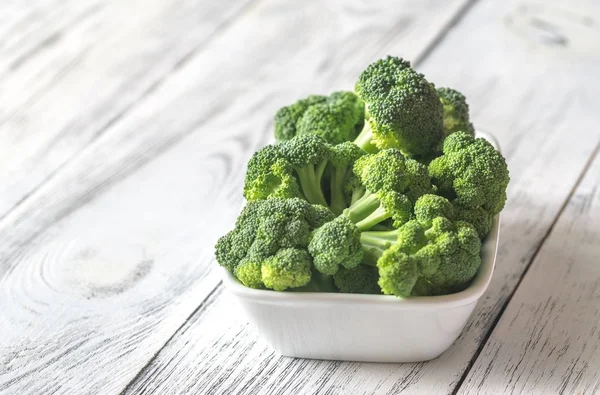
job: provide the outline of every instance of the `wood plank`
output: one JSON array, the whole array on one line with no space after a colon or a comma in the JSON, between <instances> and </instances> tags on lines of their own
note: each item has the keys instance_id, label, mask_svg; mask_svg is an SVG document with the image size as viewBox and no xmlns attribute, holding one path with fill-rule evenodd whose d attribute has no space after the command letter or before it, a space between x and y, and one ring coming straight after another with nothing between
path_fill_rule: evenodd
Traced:
<instances>
[{"instance_id":1,"label":"wood plank","mask_svg":"<svg viewBox=\"0 0 600 395\"><path fill-rule=\"evenodd\" d=\"M575 192L509 304L460 390L459 394L502 394L507 393L546 394L595 394L600 392L600 268L598 264L600 251L600 193L600 155L595 159L582 182Z\"/></svg>"},{"instance_id":2,"label":"wood plank","mask_svg":"<svg viewBox=\"0 0 600 395\"><path fill-rule=\"evenodd\" d=\"M595 47L576 32L569 19L553 19L573 44L566 49L556 48L539 35L547 34L534 27L510 26L511 19L518 23L532 20L525 12L538 6L526 1L512 1L509 6L491 1L478 3L418 68L441 85L450 85L463 90L471 100L476 125L499 138L509 162L512 176L508 204L503 214L501 242L496 271L491 285L457 342L439 358L428 363L395 365L301 360L276 356L246 325L244 318L231 300L216 295L204 303L130 387L131 392L160 393L285 393L368 394L377 393L442 394L454 391L516 286L538 247L551 227L600 139L600 132L596 126L600 120L600 115L595 109L595 98L600 92L600 82L596 78ZM542 21L559 14L542 7L537 15ZM591 14L595 9L581 2Z\"/></svg>"},{"instance_id":3,"label":"wood plank","mask_svg":"<svg viewBox=\"0 0 600 395\"><path fill-rule=\"evenodd\" d=\"M303 94L349 86L363 67L385 47L413 58L422 53L465 2L461 1L409 2L403 8L391 7L392 2L310 2L294 3L278 0L258 4L172 75L170 79L78 155L77 160L66 165L59 175L37 190L0 223L0 329L0 391L38 393L119 392L179 328L219 282L213 270L212 247L218 235L226 231L237 214L241 198L240 185L249 155L271 137L271 119L275 109Z\"/></svg>"},{"instance_id":4,"label":"wood plank","mask_svg":"<svg viewBox=\"0 0 600 395\"><path fill-rule=\"evenodd\" d=\"M85 147L158 87L231 20L241 13L251 0L200 1L142 0L127 1L111 0L78 1L47 0L32 2L11 0L0 5L0 18L7 23L0 28L4 38L0 44L0 191L0 219L53 176Z\"/></svg>"}]
</instances>

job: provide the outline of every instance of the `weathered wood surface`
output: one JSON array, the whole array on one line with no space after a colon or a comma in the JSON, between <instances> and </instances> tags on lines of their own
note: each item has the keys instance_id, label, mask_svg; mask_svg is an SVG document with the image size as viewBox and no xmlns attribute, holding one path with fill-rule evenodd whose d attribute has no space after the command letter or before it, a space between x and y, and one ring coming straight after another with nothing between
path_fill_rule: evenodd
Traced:
<instances>
[{"instance_id":1,"label":"weathered wood surface","mask_svg":"<svg viewBox=\"0 0 600 395\"><path fill-rule=\"evenodd\" d=\"M248 155L270 138L271 116L277 107L306 93L350 86L360 69L385 48L414 59L424 53L467 2L457 1L407 2L404 7L390 7L391 3L337 2L291 3L283 1L264 1L249 9L131 109L6 216L0 223L0 390L9 393L113 393L122 390L137 373L155 355L219 282L213 270L212 247L217 236L227 230L237 213L241 196L239 188Z\"/></svg>"},{"instance_id":2,"label":"weathered wood surface","mask_svg":"<svg viewBox=\"0 0 600 395\"><path fill-rule=\"evenodd\" d=\"M0 178L0 290L0 393L233 393L495 393L546 393L555 391L593 393L598 384L596 281L593 265L597 245L595 188L599 168L595 162L559 221L554 225L600 141L597 112L600 11L593 1L550 2L481 0L471 7L471 1L386 2L287 2L283 0L211 2L209 7L194 1L78 2L39 1L32 5L17 0L0 4L0 22L0 30L16 41L0 41L0 163L6 170ZM424 60L417 67L438 84L459 87L470 98L475 124L499 138L513 174L508 205L503 215L501 247L493 283L457 343L438 360L420 364L366 364L278 358L250 329L220 285L212 255L212 243L231 226L239 205L244 164L251 152L270 138L271 115L278 106L307 94L351 87L358 71L372 60L388 53ZM487 338L516 288L517 292L486 347ZM534 257L536 261L518 288L522 275ZM129 20L130 10L139 8L137 20ZM98 42L85 53L83 43Z\"/></svg>"},{"instance_id":3,"label":"weathered wood surface","mask_svg":"<svg viewBox=\"0 0 600 395\"><path fill-rule=\"evenodd\" d=\"M356 393L406 393L440 394L456 392L463 377L535 254L544 241L600 140L600 131L596 128L600 115L595 109L595 98L600 92L600 82L597 78L598 49L588 38L588 32L574 21L572 14L556 11L559 3L542 5L521 1L506 3L485 1L476 5L431 54L419 69L441 85L450 85L463 90L471 100L476 125L499 137L512 172L509 203L503 214L501 244L494 280L462 335L452 348L435 361L421 364L391 365L299 360L277 356L248 329L234 306L217 292L202 305L130 387L131 392L168 393ZM558 41L571 43L557 48L541 26L554 26L564 37ZM576 3L593 15L596 9L591 4ZM501 382L507 378L500 376L494 378ZM470 63L464 59L478 59Z\"/></svg>"},{"instance_id":4,"label":"weathered wood surface","mask_svg":"<svg viewBox=\"0 0 600 395\"><path fill-rule=\"evenodd\" d=\"M0 3L0 169L0 219L41 187L79 154L84 147L96 139L150 95L209 41L242 13L253 0L190 1L186 0L139 0L129 1L107 0L80 1L76 0L49 0L31 1L11 0Z\"/></svg>"},{"instance_id":5,"label":"weathered wood surface","mask_svg":"<svg viewBox=\"0 0 600 395\"><path fill-rule=\"evenodd\" d=\"M459 394L497 394L501 393L532 394L595 394L600 392L600 219L600 156L597 155L582 182L575 192L524 278L467 377Z\"/></svg>"}]
</instances>

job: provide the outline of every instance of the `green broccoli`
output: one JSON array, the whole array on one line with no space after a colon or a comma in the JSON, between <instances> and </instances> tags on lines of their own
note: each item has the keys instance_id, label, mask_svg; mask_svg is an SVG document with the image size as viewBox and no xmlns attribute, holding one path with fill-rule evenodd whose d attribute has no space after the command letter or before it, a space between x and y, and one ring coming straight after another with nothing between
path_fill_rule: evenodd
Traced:
<instances>
[{"instance_id":1,"label":"green broccoli","mask_svg":"<svg viewBox=\"0 0 600 395\"><path fill-rule=\"evenodd\" d=\"M376 227L398 227L410 220L413 215L413 202L423 194L431 190L426 167L411 159L406 159L398 149L386 149L377 153L361 156L354 164L353 172L355 181L351 183L354 187L352 203L336 220L314 231L308 252L313 256L316 269L325 274L335 274L341 266L352 268L361 263L363 252L360 247L360 232Z\"/></svg>"},{"instance_id":2,"label":"green broccoli","mask_svg":"<svg viewBox=\"0 0 600 395\"><path fill-rule=\"evenodd\" d=\"M478 233L471 224L460 221L453 221L442 216L452 211L443 199L437 199L430 195L424 195L415 205L416 219L408 222L393 231L366 231L361 234L365 263L378 266L380 278L379 284L384 294L392 294L402 297L410 296L416 286L415 294L424 295L435 295L456 292L465 288L475 275L481 263L480 253L481 243Z\"/></svg>"},{"instance_id":3,"label":"green broccoli","mask_svg":"<svg viewBox=\"0 0 600 395\"><path fill-rule=\"evenodd\" d=\"M266 287L277 290L304 286L311 280L312 259L307 251L311 232L334 218L334 214L324 207L310 204L304 200L297 198L282 199L274 198L248 202L238 218L234 229L219 239L216 245L216 257L219 264L234 274L246 286L256 288Z\"/></svg>"},{"instance_id":4,"label":"green broccoli","mask_svg":"<svg viewBox=\"0 0 600 395\"><path fill-rule=\"evenodd\" d=\"M314 231L308 247L309 252L313 258L315 268L321 273L328 275L332 275L336 273L341 266L348 268L353 268L361 263L363 256L363 252L360 240L360 231L346 216L340 216L326 223Z\"/></svg>"},{"instance_id":5,"label":"green broccoli","mask_svg":"<svg viewBox=\"0 0 600 395\"><path fill-rule=\"evenodd\" d=\"M311 203L330 207L334 213L339 214L347 207L346 198L346 184L352 175L352 169L355 161L366 153L361 149L349 141L336 145L331 145L319 136L313 135L300 135L289 140L262 148L253 155L249 162L245 180L244 197L249 201L265 199L276 197L283 198L300 197Z\"/></svg>"},{"instance_id":6,"label":"green broccoli","mask_svg":"<svg viewBox=\"0 0 600 395\"><path fill-rule=\"evenodd\" d=\"M489 142L482 138L476 138L464 132L456 132L447 137L443 144L443 155L433 160L429 165L429 171L433 184L437 186L438 193L452 201L455 205L469 209L475 209L482 208L487 212L494 215L498 213L503 209L506 199L506 189L509 182L509 173L505 159Z\"/></svg>"},{"instance_id":7,"label":"green broccoli","mask_svg":"<svg viewBox=\"0 0 600 395\"><path fill-rule=\"evenodd\" d=\"M270 198L280 198L303 197L297 180L293 175L293 169L290 163L284 159L280 152L279 147L275 145L269 145L262 148L255 153L248 162L243 195L249 201L260 200Z\"/></svg>"},{"instance_id":8,"label":"green broccoli","mask_svg":"<svg viewBox=\"0 0 600 395\"><path fill-rule=\"evenodd\" d=\"M330 163L328 171L328 177L330 181L330 208L335 214L339 214L348 207L349 200L347 190L347 186L353 176L352 170L355 162L366 153L363 150L351 142L346 142L332 146L330 159Z\"/></svg>"},{"instance_id":9,"label":"green broccoli","mask_svg":"<svg viewBox=\"0 0 600 395\"><path fill-rule=\"evenodd\" d=\"M314 135L302 135L278 144L279 150L282 156L291 164L304 196L308 202L325 206L329 206L322 188L323 175L331 157L331 147L325 140L318 136Z\"/></svg>"},{"instance_id":10,"label":"green broccoli","mask_svg":"<svg viewBox=\"0 0 600 395\"><path fill-rule=\"evenodd\" d=\"M283 107L277 111L274 121L275 127L275 136L276 140L281 141L292 139L297 133L296 125L308 108L313 105L327 102L327 96L317 95L312 95L304 99L302 99L291 105Z\"/></svg>"},{"instance_id":11,"label":"green broccoli","mask_svg":"<svg viewBox=\"0 0 600 395\"><path fill-rule=\"evenodd\" d=\"M350 183L353 187L351 204L343 213L362 230L367 230L389 218L393 220L392 226L397 227L411 218L412 214L412 205L420 196L431 191L431 186L426 167L412 159L405 158L399 150L390 147L375 154L366 155L356 160L353 170L357 180Z\"/></svg>"},{"instance_id":12,"label":"green broccoli","mask_svg":"<svg viewBox=\"0 0 600 395\"><path fill-rule=\"evenodd\" d=\"M279 250L275 255L267 257L262 263L261 270L262 281L266 287L278 291L282 291L288 288L293 288L306 285L311 279L311 258L306 250L294 248L287 248Z\"/></svg>"},{"instance_id":13,"label":"green broccoli","mask_svg":"<svg viewBox=\"0 0 600 395\"><path fill-rule=\"evenodd\" d=\"M364 265L360 265L356 267L349 269L342 267L340 269L333 277L335 285L341 293L379 294L381 294L381 290L378 284L379 277L377 268L375 267Z\"/></svg>"},{"instance_id":14,"label":"green broccoli","mask_svg":"<svg viewBox=\"0 0 600 395\"><path fill-rule=\"evenodd\" d=\"M492 228L493 222L495 215L487 211L480 207L475 209L471 209L465 208L459 206L455 206L455 219L472 224L477 231L481 239L483 240L487 237L490 232Z\"/></svg>"},{"instance_id":15,"label":"green broccoli","mask_svg":"<svg viewBox=\"0 0 600 395\"><path fill-rule=\"evenodd\" d=\"M461 131L473 136L475 132L473 125L470 121L469 112L469 107L463 94L451 88L439 88L437 91L441 102L443 106L444 118L444 132L446 136L456 132Z\"/></svg>"},{"instance_id":16,"label":"green broccoli","mask_svg":"<svg viewBox=\"0 0 600 395\"><path fill-rule=\"evenodd\" d=\"M434 85L427 81L423 76L412 69L409 62L400 58L388 56L371 64L362 72L355 86L356 93L365 103L365 126L354 142L368 152L374 152L374 145L377 149L392 148L398 148L406 155L410 157L423 157L430 156L444 136L443 107Z\"/></svg>"},{"instance_id":17,"label":"green broccoli","mask_svg":"<svg viewBox=\"0 0 600 395\"><path fill-rule=\"evenodd\" d=\"M289 140L298 135L309 134L318 135L331 144L336 144L354 140L364 124L364 104L353 92L335 92L328 96L312 96L280 109L275 115L275 136L278 141Z\"/></svg>"}]
</instances>

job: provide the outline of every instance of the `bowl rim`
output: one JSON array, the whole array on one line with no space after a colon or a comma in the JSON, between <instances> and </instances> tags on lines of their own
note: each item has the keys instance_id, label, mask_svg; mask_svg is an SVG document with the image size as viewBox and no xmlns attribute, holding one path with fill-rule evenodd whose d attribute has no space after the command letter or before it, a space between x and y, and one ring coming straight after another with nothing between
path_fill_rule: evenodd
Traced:
<instances>
[{"instance_id":1,"label":"bowl rim","mask_svg":"<svg viewBox=\"0 0 600 395\"><path fill-rule=\"evenodd\" d=\"M279 292L271 290L249 288L240 283L227 269L221 267L222 278L226 288L238 297L257 301L268 304L288 304L307 303L322 304L322 303L375 305L406 309L412 309L435 308L433 309L459 307L476 302L483 294L490 284L494 269L498 250L500 227L500 214L494 218L491 231L482 246L482 263L472 283L464 290L453 294L433 296L415 296L408 298L402 298L392 295L379 295L321 292ZM489 141L496 149L500 150L498 142L492 135L478 131L477 136L482 137Z\"/></svg>"}]
</instances>

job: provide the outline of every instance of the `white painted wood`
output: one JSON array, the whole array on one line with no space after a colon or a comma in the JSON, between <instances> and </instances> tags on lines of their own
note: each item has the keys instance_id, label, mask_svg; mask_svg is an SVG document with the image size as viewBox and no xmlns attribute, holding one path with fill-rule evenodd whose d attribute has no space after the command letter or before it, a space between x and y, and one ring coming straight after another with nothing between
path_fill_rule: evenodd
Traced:
<instances>
[{"instance_id":1,"label":"white painted wood","mask_svg":"<svg viewBox=\"0 0 600 395\"><path fill-rule=\"evenodd\" d=\"M0 137L0 218L47 181L63 166L77 156L80 151L158 87L209 40L245 9L251 0L192 1L188 0L94 0L90 1L68 0L42 0L36 1L8 0L0 3Z\"/></svg>"},{"instance_id":2,"label":"white painted wood","mask_svg":"<svg viewBox=\"0 0 600 395\"><path fill-rule=\"evenodd\" d=\"M577 181L600 138L600 114L596 110L596 98L600 92L600 82L597 78L597 47L581 44L582 37L570 27L559 26L576 48L586 49L557 48L540 38L538 28L520 29L516 33L510 25L511 18L532 19L520 14L536 8L530 2L514 1L507 3L486 1L476 4L462 22L448 35L419 69L440 85L447 84L463 90L470 99L476 125L498 137L509 162L512 180L509 190L509 203L503 214L501 244L496 271L491 286L462 335L452 348L431 363L391 365L299 360L278 357L253 333L249 331L235 306L217 296L203 304L188 323L174 337L130 387L131 392L164 393L227 393L366 394L376 393L441 394L453 392L529 263ZM538 15L557 15L551 3L539 6ZM594 16L596 8L589 4L572 2L587 9ZM563 19L554 19L555 23L570 24Z\"/></svg>"},{"instance_id":3,"label":"white painted wood","mask_svg":"<svg viewBox=\"0 0 600 395\"><path fill-rule=\"evenodd\" d=\"M249 154L271 137L271 120L276 108L304 94L349 86L363 67L385 48L414 59L432 42L465 2L461 1L407 2L404 7L392 7L392 2L293 2L268 0L251 9L206 46L127 114L65 165L58 176L49 180L0 222L0 390L9 393L111 393L121 390L165 343L219 282L213 272L212 247L218 236L226 231L237 214L241 197L240 186Z\"/></svg>"},{"instance_id":4,"label":"white painted wood","mask_svg":"<svg viewBox=\"0 0 600 395\"><path fill-rule=\"evenodd\" d=\"M505 393L526 394L595 394L600 392L600 225L600 155L592 164L522 282L465 381L459 394L501 394Z\"/></svg>"}]
</instances>

